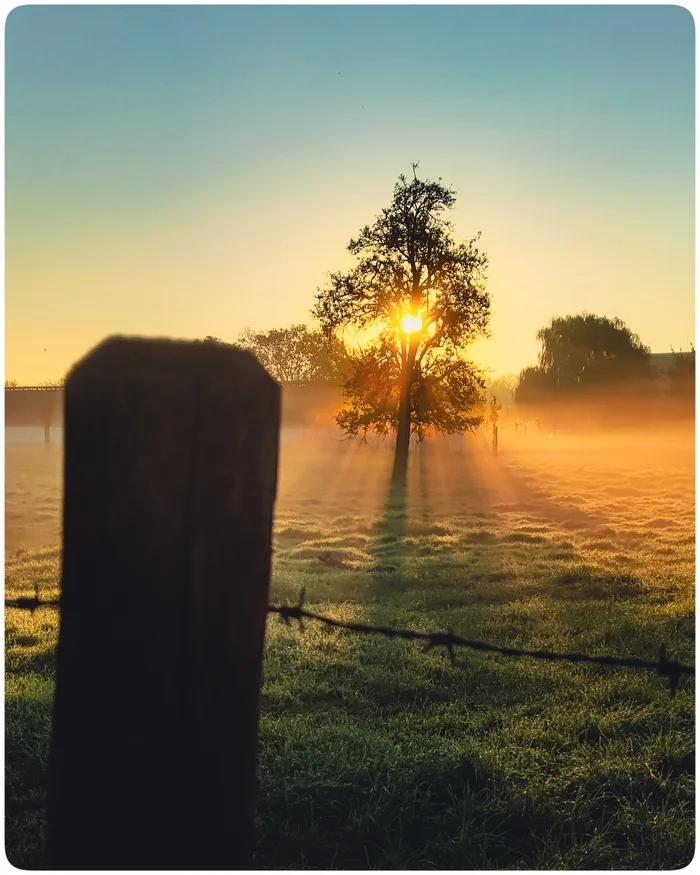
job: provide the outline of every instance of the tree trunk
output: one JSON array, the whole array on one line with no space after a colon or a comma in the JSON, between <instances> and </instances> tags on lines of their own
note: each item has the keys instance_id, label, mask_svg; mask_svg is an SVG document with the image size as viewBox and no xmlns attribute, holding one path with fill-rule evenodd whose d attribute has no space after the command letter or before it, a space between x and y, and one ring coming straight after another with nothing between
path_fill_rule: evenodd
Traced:
<instances>
[{"instance_id":1,"label":"tree trunk","mask_svg":"<svg viewBox=\"0 0 700 875\"><path fill-rule=\"evenodd\" d=\"M393 487L404 487L406 482L411 425L411 390L418 340L416 335L411 335L407 358L402 371L401 380L401 389L399 407L399 418L394 463L391 481Z\"/></svg>"}]
</instances>

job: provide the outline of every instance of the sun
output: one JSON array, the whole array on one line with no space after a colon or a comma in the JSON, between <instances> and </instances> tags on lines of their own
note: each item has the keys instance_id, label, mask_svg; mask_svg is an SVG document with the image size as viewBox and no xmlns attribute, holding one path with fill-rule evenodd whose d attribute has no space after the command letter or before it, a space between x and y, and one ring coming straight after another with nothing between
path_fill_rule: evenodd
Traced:
<instances>
[{"instance_id":1,"label":"sun","mask_svg":"<svg viewBox=\"0 0 700 875\"><path fill-rule=\"evenodd\" d=\"M422 324L421 317L418 315L406 314L402 317L401 326L403 332L408 335L409 334L417 332L421 330Z\"/></svg>"}]
</instances>

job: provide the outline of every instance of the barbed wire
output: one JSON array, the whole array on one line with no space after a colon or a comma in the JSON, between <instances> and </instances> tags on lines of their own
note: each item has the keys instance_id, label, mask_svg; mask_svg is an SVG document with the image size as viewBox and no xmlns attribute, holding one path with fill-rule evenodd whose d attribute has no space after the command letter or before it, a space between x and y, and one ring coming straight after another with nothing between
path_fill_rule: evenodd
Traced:
<instances>
[{"instance_id":1,"label":"barbed wire","mask_svg":"<svg viewBox=\"0 0 700 875\"><path fill-rule=\"evenodd\" d=\"M582 653L567 653L539 650L532 650L492 644L455 635L453 631L426 633L411 629L405 629L338 620L309 611L303 607L305 592L302 588L298 602L294 605L268 606L268 612L278 614L282 622L289 626L290 620L296 619L303 631L303 619L310 619L329 626L359 633L368 633L406 640L421 640L426 642L426 651L439 647L445 647L452 666L456 666L455 647L460 647L507 656L528 657L541 660L578 663L589 663L614 667L653 670L669 679L671 695L675 695L681 675L695 675L695 667L685 665L667 658L664 643L659 648L659 657L655 662L635 657L594 656Z\"/></svg>"},{"instance_id":2,"label":"barbed wire","mask_svg":"<svg viewBox=\"0 0 700 875\"><path fill-rule=\"evenodd\" d=\"M660 644L658 660L654 661L633 657L619 657L571 652L559 652L544 650L533 650L493 644L456 635L449 627L446 632L425 633L412 629L405 629L340 620L310 611L304 607L305 592L302 588L297 604L268 605L267 612L278 615L283 623L289 627L291 620L296 620L302 632L304 619L322 623L327 626L361 634L372 634L405 640L426 641L426 651L444 646L452 666L457 666L454 648L459 647L506 656L525 657L547 661L594 664L611 667L652 670L669 680L671 696L675 695L681 676L695 676L695 668L667 658L665 644ZM5 600L5 607L33 611L43 607L61 608L61 599L42 600L37 586L34 596Z\"/></svg>"},{"instance_id":3,"label":"barbed wire","mask_svg":"<svg viewBox=\"0 0 700 875\"><path fill-rule=\"evenodd\" d=\"M27 610L32 613L39 608L44 607L48 607L61 608L61 598L45 600L41 598L38 585L35 585L35 594L31 597L20 597L5 600L5 607L23 610Z\"/></svg>"}]
</instances>

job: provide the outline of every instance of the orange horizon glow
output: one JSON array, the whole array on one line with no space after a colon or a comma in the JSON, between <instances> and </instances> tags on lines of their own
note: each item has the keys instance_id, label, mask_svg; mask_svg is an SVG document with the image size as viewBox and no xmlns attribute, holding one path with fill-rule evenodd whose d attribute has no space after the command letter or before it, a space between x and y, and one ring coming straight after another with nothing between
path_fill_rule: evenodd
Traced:
<instances>
[{"instance_id":1,"label":"orange horizon glow","mask_svg":"<svg viewBox=\"0 0 700 875\"><path fill-rule=\"evenodd\" d=\"M213 335L232 343L247 326L259 332L309 322L316 294L330 271L346 272L356 264L347 243L391 202L394 183L418 159L420 179L442 179L457 195L449 216L457 245L481 231L479 246L490 259L484 282L491 301L490 336L477 338L469 348L469 359L499 375L514 374L538 361L537 331L554 317L586 312L620 319L656 353L688 348L695 338L694 23L689 10L676 6L405 6L277 6L43 6L17 6L6 21L5 376L27 386L59 378L110 334L195 339ZM406 40L435 39L450 58L450 73L417 64L402 48ZM384 324L347 335L363 342L389 330L405 340L400 319L413 305L410 296L391 300ZM414 114L422 119L407 142L406 119ZM461 50L464 32L478 34L468 53ZM425 308L421 340L435 329ZM397 98L396 82L412 103Z\"/></svg>"}]
</instances>

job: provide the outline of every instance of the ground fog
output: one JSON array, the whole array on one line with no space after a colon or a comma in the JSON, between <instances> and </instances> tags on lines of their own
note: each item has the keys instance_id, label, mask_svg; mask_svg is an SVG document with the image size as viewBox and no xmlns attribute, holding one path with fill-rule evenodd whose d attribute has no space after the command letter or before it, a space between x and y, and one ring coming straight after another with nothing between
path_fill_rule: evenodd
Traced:
<instances>
[{"instance_id":1,"label":"ground fog","mask_svg":"<svg viewBox=\"0 0 700 875\"><path fill-rule=\"evenodd\" d=\"M685 678L673 699L663 678L647 672L560 664L460 650L454 668L443 652L425 652L416 644L335 631L308 622L303 632L269 618L261 705L257 865L266 868L632 868L674 868L688 864L694 850L694 686ZM433 440L410 453L407 496L389 495L391 445L343 441L331 433L287 432L282 445L274 531L271 602L295 601L303 587L309 608L333 617L458 634L502 645L655 659L662 641L673 659L694 663L694 435L691 427L666 430L582 434L503 430L497 456L482 431L466 440ZM56 617L49 612L6 611L7 686L7 850L13 864L32 867L41 859ZM61 446L6 445L6 590L11 595L30 594L37 582L47 596L58 592L60 558Z\"/></svg>"}]
</instances>

